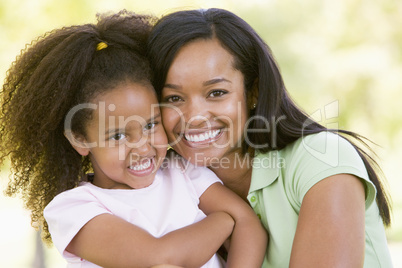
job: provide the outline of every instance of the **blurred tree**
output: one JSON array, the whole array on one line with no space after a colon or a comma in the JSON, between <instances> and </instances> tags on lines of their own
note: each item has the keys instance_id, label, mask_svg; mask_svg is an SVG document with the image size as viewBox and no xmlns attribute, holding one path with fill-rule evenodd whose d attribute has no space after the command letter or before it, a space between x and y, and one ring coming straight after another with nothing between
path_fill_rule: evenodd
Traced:
<instances>
[{"instance_id":1,"label":"blurred tree","mask_svg":"<svg viewBox=\"0 0 402 268\"><path fill-rule=\"evenodd\" d=\"M308 0L203 0L142 1L122 0L71 0L67 1L39 0L22 0L10 1L0 0L0 80L4 79L6 71L21 49L33 39L52 29L72 24L95 22L95 13L107 11L117 11L124 8L143 13L162 15L179 9L196 8L221 7L233 11L252 25L272 49L284 76L286 86L296 101L311 114L336 102L339 114L337 121L339 127L355 131L364 135L381 145L385 149L379 150L385 173L389 180L394 201L394 225L388 235L390 240L402 240L402 198L398 192L402 187L402 181L398 179L400 175L400 160L402 156L402 110L399 103L402 90L402 1L388 0L377 1L373 0L324 1ZM39 257L42 249L38 246L38 263L42 263Z\"/></svg>"}]
</instances>

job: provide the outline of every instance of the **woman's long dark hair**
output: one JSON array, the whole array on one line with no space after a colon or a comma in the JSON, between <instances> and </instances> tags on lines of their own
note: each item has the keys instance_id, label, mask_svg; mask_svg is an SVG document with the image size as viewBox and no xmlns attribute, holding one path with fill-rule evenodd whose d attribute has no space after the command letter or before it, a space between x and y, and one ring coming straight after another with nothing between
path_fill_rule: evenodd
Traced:
<instances>
[{"instance_id":1,"label":"woman's long dark hair","mask_svg":"<svg viewBox=\"0 0 402 268\"><path fill-rule=\"evenodd\" d=\"M372 153L370 149L365 142L365 138L353 132L342 130L331 130L314 121L294 103L287 91L277 64L268 46L247 22L236 15L228 11L220 9L209 9L205 10L199 10L179 11L162 17L154 27L148 43L148 53L154 73L153 84L158 95L160 98L168 71L175 56L181 47L196 39L208 39L217 38L220 42L235 58L234 67L244 75L245 97L249 96L254 89L258 91L258 103L256 109L249 111L250 116L255 115L260 116L275 125L269 134L247 130L249 143L243 143L243 152L247 151L249 144L258 145L258 151L263 153L272 150L281 149L298 139L304 136L325 131L329 131L344 134L356 149L364 163L370 179L377 188L377 195L376 199L383 222L386 226L390 225L391 219L389 198L380 180L381 170L376 162L358 143L362 144ZM247 129L266 129L266 120L253 120ZM278 120L283 117L287 120Z\"/></svg>"}]
</instances>

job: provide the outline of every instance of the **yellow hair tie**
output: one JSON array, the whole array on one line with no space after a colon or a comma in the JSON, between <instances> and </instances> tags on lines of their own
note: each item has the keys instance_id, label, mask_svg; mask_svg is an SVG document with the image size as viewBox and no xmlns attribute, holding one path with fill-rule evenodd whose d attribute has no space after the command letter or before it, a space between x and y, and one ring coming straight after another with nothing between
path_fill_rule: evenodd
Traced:
<instances>
[{"instance_id":1,"label":"yellow hair tie","mask_svg":"<svg viewBox=\"0 0 402 268\"><path fill-rule=\"evenodd\" d=\"M103 49L108 47L108 45L104 42L99 42L97 45L96 50L99 51Z\"/></svg>"}]
</instances>

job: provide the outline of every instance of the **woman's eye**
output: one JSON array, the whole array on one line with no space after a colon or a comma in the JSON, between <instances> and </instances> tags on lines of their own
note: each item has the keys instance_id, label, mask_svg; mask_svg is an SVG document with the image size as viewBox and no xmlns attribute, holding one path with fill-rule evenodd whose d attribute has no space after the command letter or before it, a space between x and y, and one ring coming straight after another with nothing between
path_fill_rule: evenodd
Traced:
<instances>
[{"instance_id":1,"label":"woman's eye","mask_svg":"<svg viewBox=\"0 0 402 268\"><path fill-rule=\"evenodd\" d=\"M182 100L179 96L173 95L174 96L169 96L165 98L165 102L173 103L176 102L182 101Z\"/></svg>"},{"instance_id":2,"label":"woman's eye","mask_svg":"<svg viewBox=\"0 0 402 268\"><path fill-rule=\"evenodd\" d=\"M112 136L111 137L112 140L114 140L118 141L123 139L127 136L126 135L121 133L117 133Z\"/></svg>"},{"instance_id":3,"label":"woman's eye","mask_svg":"<svg viewBox=\"0 0 402 268\"><path fill-rule=\"evenodd\" d=\"M227 91L221 90L215 90L211 92L210 92L208 96L209 97L219 97L224 95L227 94Z\"/></svg>"}]
</instances>

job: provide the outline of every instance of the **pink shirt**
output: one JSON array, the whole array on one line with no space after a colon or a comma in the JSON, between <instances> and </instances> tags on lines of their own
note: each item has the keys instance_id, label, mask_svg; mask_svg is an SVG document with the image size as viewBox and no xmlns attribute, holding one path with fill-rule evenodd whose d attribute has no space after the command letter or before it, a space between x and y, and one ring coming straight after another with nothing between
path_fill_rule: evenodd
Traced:
<instances>
[{"instance_id":1,"label":"pink shirt","mask_svg":"<svg viewBox=\"0 0 402 268\"><path fill-rule=\"evenodd\" d=\"M88 182L82 182L79 187L64 192L56 196L45 209L44 213L54 245L67 261L69 267L100 267L66 251L66 247L82 227L90 220L100 214L107 213L115 215L146 230L155 237L160 237L172 231L199 221L206 216L198 207L200 197L209 186L220 181L213 172L204 167L196 167L176 155L172 155L167 157L156 174L154 182L148 187L140 189L106 189L100 188ZM221 262L216 254L202 267L222 267Z\"/></svg>"}]
</instances>

